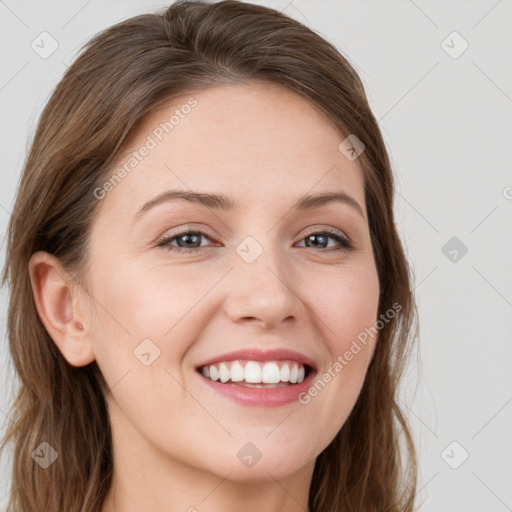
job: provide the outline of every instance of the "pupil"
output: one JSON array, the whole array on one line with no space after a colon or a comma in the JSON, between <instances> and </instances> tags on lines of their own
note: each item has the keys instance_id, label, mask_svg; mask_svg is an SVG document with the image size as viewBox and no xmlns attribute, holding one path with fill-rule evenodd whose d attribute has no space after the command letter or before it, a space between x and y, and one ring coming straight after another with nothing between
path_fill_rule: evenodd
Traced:
<instances>
[{"instance_id":1,"label":"pupil","mask_svg":"<svg viewBox=\"0 0 512 512\"><path fill-rule=\"evenodd\" d=\"M185 244L192 243L193 245L194 241L194 238L198 239L198 235L192 234L184 234L186 235L182 235L181 239L184 240L185 240ZM197 243L197 240L196 241Z\"/></svg>"},{"instance_id":2,"label":"pupil","mask_svg":"<svg viewBox=\"0 0 512 512\"><path fill-rule=\"evenodd\" d=\"M326 243L325 236L323 235L310 235L308 238L309 240L313 242L314 246L318 246L318 242L314 242L314 239L321 239L320 244L323 245Z\"/></svg>"}]
</instances>

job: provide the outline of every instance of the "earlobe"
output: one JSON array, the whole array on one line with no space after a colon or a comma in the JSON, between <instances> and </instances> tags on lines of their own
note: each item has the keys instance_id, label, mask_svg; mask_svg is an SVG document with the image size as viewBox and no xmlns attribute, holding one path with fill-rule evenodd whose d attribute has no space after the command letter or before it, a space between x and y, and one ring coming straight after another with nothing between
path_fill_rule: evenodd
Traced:
<instances>
[{"instance_id":1,"label":"earlobe","mask_svg":"<svg viewBox=\"0 0 512 512\"><path fill-rule=\"evenodd\" d=\"M39 317L50 336L66 360L73 366L84 366L90 363L95 359L88 331L86 327L87 323L80 313L84 305L80 303L79 286L62 266L58 258L48 252L38 251L31 256L29 263L29 271L34 299Z\"/></svg>"}]
</instances>

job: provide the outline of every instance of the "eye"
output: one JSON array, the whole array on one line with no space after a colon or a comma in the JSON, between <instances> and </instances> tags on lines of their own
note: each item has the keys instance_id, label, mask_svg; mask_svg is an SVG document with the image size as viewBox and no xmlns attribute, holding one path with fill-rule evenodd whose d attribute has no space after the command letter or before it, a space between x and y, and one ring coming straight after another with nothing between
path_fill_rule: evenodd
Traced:
<instances>
[{"instance_id":1,"label":"eye","mask_svg":"<svg viewBox=\"0 0 512 512\"><path fill-rule=\"evenodd\" d=\"M206 234L200 231L185 231L171 237L165 237L157 243L157 247L166 247L169 251L173 251L191 253L201 250L201 236L210 239ZM184 246L171 244L175 240Z\"/></svg>"},{"instance_id":2,"label":"eye","mask_svg":"<svg viewBox=\"0 0 512 512\"><path fill-rule=\"evenodd\" d=\"M204 238L211 240L206 233L199 231L192 231L188 230L170 237L165 237L157 243L157 247L166 247L169 251L173 251L187 253L193 253L199 251L206 246L201 245L201 239ZM353 245L347 238L336 231L326 230L313 232L302 239L306 241L306 247L315 249L322 248L327 248L329 243L328 239L335 240L340 246L331 250L337 251L347 251L352 249ZM177 241L177 246L172 242ZM313 245L307 245L308 243Z\"/></svg>"},{"instance_id":3,"label":"eye","mask_svg":"<svg viewBox=\"0 0 512 512\"><path fill-rule=\"evenodd\" d=\"M336 247L330 250L339 251L348 251L354 248L353 247L352 243L343 235L336 231L328 230L323 230L310 233L304 238L302 239L306 241L306 247L317 248L320 246L328 246L328 240L331 239L335 240L341 247ZM307 243L311 243L313 245L307 245Z\"/></svg>"}]
</instances>

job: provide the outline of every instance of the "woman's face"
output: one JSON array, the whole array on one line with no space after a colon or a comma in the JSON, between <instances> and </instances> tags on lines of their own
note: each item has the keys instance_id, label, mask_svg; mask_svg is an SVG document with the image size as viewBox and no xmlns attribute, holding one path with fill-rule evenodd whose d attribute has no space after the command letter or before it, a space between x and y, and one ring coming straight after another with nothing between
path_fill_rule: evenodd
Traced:
<instances>
[{"instance_id":1,"label":"woman's face","mask_svg":"<svg viewBox=\"0 0 512 512\"><path fill-rule=\"evenodd\" d=\"M377 337L371 338L350 359L346 356L357 337L377 320L379 286L368 226L362 172L356 160L349 159L337 148L344 139L331 123L300 96L279 86L254 84L220 86L183 97L149 116L114 167L117 178L94 193L100 198L98 214L92 226L87 270L88 292L92 296L87 327L97 363L110 389L107 398L117 450L137 459L137 467L145 468L157 461L165 466L194 468L237 481L263 481L312 470L315 459L345 423L360 392ZM301 378L300 366L304 365L306 379L301 383L255 385L262 372L267 381ZM305 201L305 196L339 193L350 200ZM171 190L191 195L201 193L204 201L171 197ZM205 363L217 362L208 368L209 377L202 374ZM349 240L353 247L348 249L336 237ZM307 391L325 376L315 393ZM222 195L223 201L211 199L208 195Z\"/></svg>"}]
</instances>

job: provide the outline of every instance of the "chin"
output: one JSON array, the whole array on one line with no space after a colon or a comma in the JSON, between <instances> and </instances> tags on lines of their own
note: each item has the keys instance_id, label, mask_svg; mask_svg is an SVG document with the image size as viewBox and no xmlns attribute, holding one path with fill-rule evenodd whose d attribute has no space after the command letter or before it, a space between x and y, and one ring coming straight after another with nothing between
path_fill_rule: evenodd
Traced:
<instances>
[{"instance_id":1,"label":"chin","mask_svg":"<svg viewBox=\"0 0 512 512\"><path fill-rule=\"evenodd\" d=\"M224 478L229 474L229 480L241 483L266 483L285 478L292 475L303 468L308 464L314 464L315 457L312 454L309 458L304 452L299 449L295 449L292 451L282 451L278 452L278 447L269 447L259 450L252 444L246 443L231 456L224 455L223 460L220 464L216 464L208 470Z\"/></svg>"}]
</instances>

